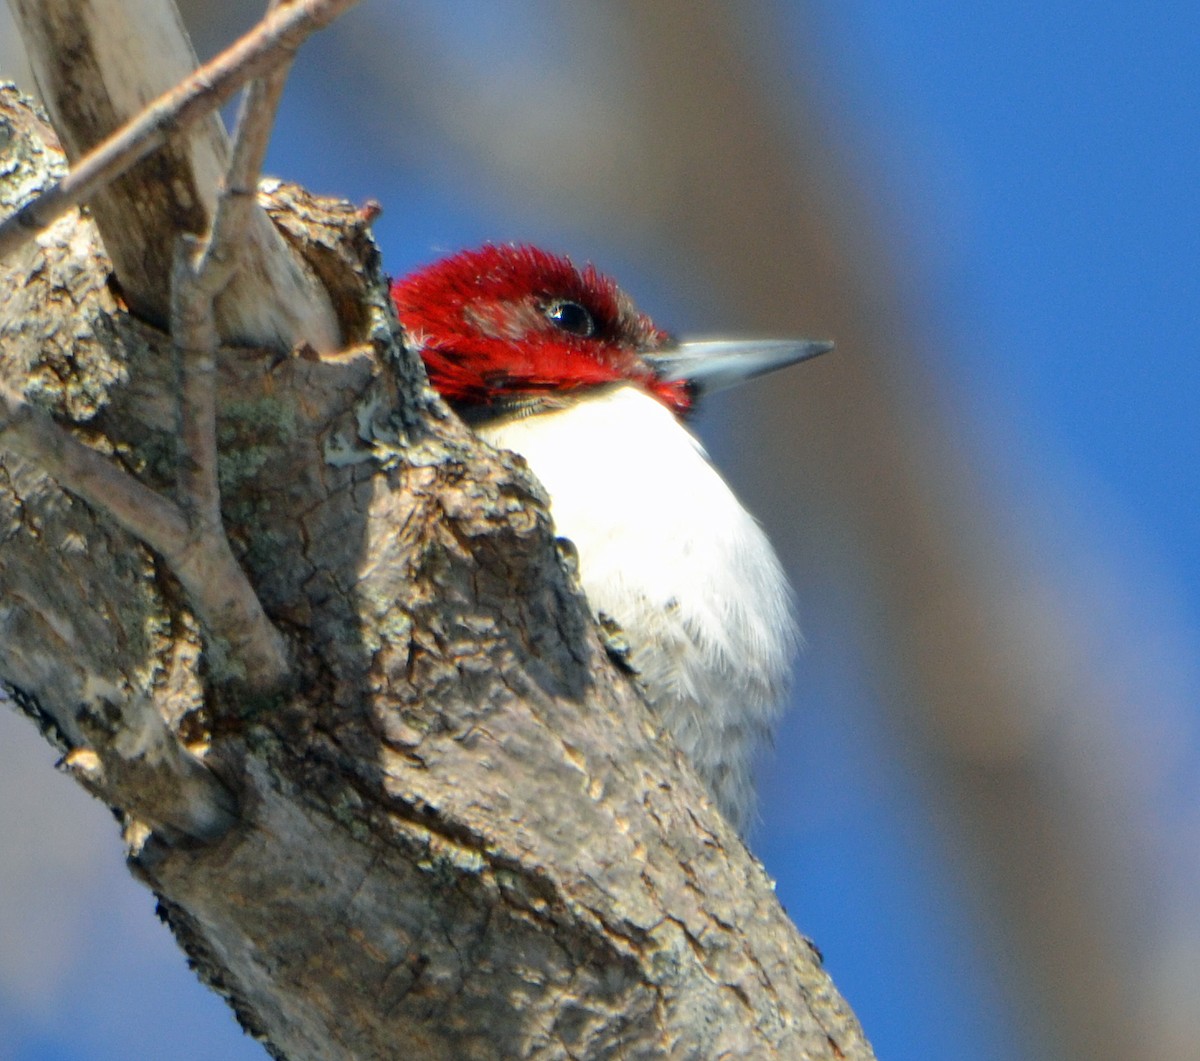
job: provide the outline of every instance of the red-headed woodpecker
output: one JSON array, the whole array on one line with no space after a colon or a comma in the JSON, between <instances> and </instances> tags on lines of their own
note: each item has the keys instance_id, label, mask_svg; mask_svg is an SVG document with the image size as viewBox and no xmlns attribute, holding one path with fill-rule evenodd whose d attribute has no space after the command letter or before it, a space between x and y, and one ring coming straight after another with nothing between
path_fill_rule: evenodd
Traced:
<instances>
[{"instance_id":1,"label":"red-headed woodpecker","mask_svg":"<svg viewBox=\"0 0 1200 1061\"><path fill-rule=\"evenodd\" d=\"M592 610L605 626L618 625L628 646L626 658L648 702L733 824L744 829L753 808L752 760L777 718L797 640L788 587L777 557L759 526L738 501L682 421L703 394L827 351L830 342L753 341L677 342L653 324L608 277L531 246L489 245L441 260L393 284L392 295L409 342L423 357L432 385L491 445L519 453L548 492L557 533L575 544L580 580Z\"/></svg>"}]
</instances>

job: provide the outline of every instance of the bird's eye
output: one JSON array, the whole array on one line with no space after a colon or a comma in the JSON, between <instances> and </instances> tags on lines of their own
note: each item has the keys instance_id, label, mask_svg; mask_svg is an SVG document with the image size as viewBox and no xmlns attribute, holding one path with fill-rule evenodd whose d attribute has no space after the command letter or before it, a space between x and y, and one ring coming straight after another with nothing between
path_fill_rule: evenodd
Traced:
<instances>
[{"instance_id":1,"label":"bird's eye","mask_svg":"<svg viewBox=\"0 0 1200 1061\"><path fill-rule=\"evenodd\" d=\"M560 299L547 304L543 311L547 319L558 329L573 335L585 338L594 334L595 327L594 319L586 307L575 301Z\"/></svg>"}]
</instances>

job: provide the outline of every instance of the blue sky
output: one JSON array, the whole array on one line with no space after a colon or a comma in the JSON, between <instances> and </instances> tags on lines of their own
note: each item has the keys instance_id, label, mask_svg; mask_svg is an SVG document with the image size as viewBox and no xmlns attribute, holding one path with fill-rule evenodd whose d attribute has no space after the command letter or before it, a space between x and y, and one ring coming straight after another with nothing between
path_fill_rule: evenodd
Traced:
<instances>
[{"instance_id":1,"label":"blue sky","mask_svg":"<svg viewBox=\"0 0 1200 1061\"><path fill-rule=\"evenodd\" d=\"M1095 619L1089 634L1096 653L1153 640L1152 665L1131 679L1125 724L1153 730L1140 754L1157 755L1154 726L1171 735L1171 784L1152 793L1160 822L1188 821L1200 777L1195 665L1200 647L1200 367L1197 357L1200 235L1200 7L1192 3L952 3L842 0L821 5L776 4L783 32L774 42L793 76L817 87L848 164L863 171L888 241L911 271L909 285L948 342L928 355L958 426L1023 538L1098 597L1080 597ZM796 922L817 941L882 1057L892 1061L1009 1061L1024 1056L995 970L928 817L922 780L895 754L879 690L866 687L852 646L826 642L821 659L802 662L804 710L793 713L763 783L764 819L755 842ZM77 917L89 966L57 984L68 1010L31 1012L0 984L0 1061L96 1061L120 1057L223 1059L266 1056L242 1037L218 1000L195 985L152 914L151 896L122 881L115 833L91 910ZM382 217L377 234L397 272L439 251L512 233L531 213L499 202L462 201L460 184L413 178L408 209ZM314 153L308 124L321 109L295 85L273 150L272 171L351 198L385 197L386 174L349 164L366 153L354 120L321 131L327 147ZM627 285L681 332L688 330L686 298L672 299L672 277L621 275ZM829 610L828 630L856 625L835 587L804 590ZM1147 893L1199 885L1182 856L1174 883L1149 882ZM80 794L60 798L105 829L104 815ZM137 957L123 952L125 932L137 936ZM552 219L532 235L553 239ZM44 783L58 792L69 782L52 776Z\"/></svg>"},{"instance_id":2,"label":"blue sky","mask_svg":"<svg viewBox=\"0 0 1200 1061\"><path fill-rule=\"evenodd\" d=\"M947 343L930 354L949 401L1003 507L1034 551L1080 589L1076 607L1093 610L1088 635L1098 670L1147 641L1118 720L1146 740L1129 755L1154 757L1170 780L1149 797L1168 849L1187 840L1164 823L1191 819L1199 771L1195 661L1200 642L1200 383L1197 252L1200 248L1200 91L1200 9L1183 3L1143 6L1120 3L895 3L848 0L819 11L818 71L806 71L837 116L847 158L869 167L886 218ZM853 864L842 881L873 873L887 885L858 904L872 914L867 935L856 934L818 859L808 859L797 908L822 913L817 939L876 944L835 970L883 1058L1013 1058L1025 1047L1004 1032L1012 1019L953 884L936 868L937 840L921 828L920 779L895 777L886 787L899 800L875 799L843 816L862 825L828 846ZM1150 866L1138 888L1149 908L1166 891L1197 886L1192 859L1166 884ZM887 742L887 730L878 728L861 746ZM886 747L867 759L889 771ZM917 1033L921 1027L945 1030L934 1042Z\"/></svg>"}]
</instances>

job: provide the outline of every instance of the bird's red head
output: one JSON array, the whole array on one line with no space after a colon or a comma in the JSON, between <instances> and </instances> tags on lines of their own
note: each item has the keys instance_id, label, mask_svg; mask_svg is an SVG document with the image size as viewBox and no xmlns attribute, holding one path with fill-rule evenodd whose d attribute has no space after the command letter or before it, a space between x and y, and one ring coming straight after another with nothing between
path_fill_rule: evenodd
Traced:
<instances>
[{"instance_id":1,"label":"bird's red head","mask_svg":"<svg viewBox=\"0 0 1200 1061\"><path fill-rule=\"evenodd\" d=\"M691 407L691 388L684 380L662 380L642 357L667 347L672 340L637 309L612 280L589 266L580 271L567 259L527 245L488 245L441 260L392 284L391 293L405 333L424 359L431 382L443 397L464 411L486 414L531 404L552 404L564 394L618 382L635 382L681 415Z\"/></svg>"}]
</instances>

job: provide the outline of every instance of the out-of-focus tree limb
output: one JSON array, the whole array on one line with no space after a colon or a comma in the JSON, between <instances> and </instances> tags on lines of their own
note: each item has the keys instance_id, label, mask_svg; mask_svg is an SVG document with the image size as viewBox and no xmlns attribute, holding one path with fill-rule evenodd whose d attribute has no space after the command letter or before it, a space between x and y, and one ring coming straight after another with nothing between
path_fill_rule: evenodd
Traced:
<instances>
[{"instance_id":1,"label":"out-of-focus tree limb","mask_svg":"<svg viewBox=\"0 0 1200 1061\"><path fill-rule=\"evenodd\" d=\"M1037 636L1045 620L1033 589L1037 578L1004 540L989 499L942 416L907 296L898 253L881 247L862 225L867 214L820 124L823 117L800 101L781 106L766 44L751 52L744 27L765 26L762 7L734 9L708 0L647 5L615 0L647 142L661 144L662 182L673 189L675 209L656 232L675 253L699 264L756 327L784 335L797 328L837 337L840 357L817 379L795 379L793 388L762 388L761 436L744 440L752 453L792 442L777 458L795 468L824 511L800 541L813 552L828 551L819 538L856 543L844 582L865 588L876 622L870 647L886 698L933 784L938 813L954 837L1016 998L1041 1026L1030 1048L1054 1056L1115 1060L1147 1055L1149 1026L1137 1028L1128 1020L1137 985L1121 980L1121 898L1096 871L1100 846L1123 843L1082 809L1110 794L1070 790L1085 780L1061 755L1042 721L1055 715L1064 689L1085 690L1088 683L1064 671L1055 641Z\"/></svg>"}]
</instances>

